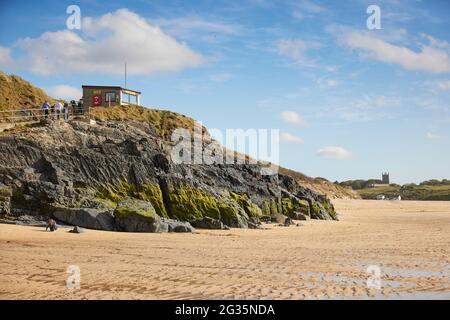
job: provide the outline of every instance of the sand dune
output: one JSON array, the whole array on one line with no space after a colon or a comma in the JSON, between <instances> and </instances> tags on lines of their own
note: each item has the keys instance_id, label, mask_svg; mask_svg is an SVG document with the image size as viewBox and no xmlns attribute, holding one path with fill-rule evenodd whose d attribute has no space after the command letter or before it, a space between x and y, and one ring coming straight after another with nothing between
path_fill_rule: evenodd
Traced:
<instances>
[{"instance_id":1,"label":"sand dune","mask_svg":"<svg viewBox=\"0 0 450 320\"><path fill-rule=\"evenodd\" d=\"M105 232L88 230L82 234L72 234L63 228L54 233L44 232L42 228L7 225L0 225L0 299L273 299L400 298L450 298L449 263L450 239L450 202L439 202L336 200L335 204L340 214L341 221L306 221L299 227L281 227L268 225L266 230L199 231L194 234L138 234ZM79 266L81 273L80 289L66 289L67 269L70 265ZM369 288L366 283L369 276L366 269L374 264L381 270L381 289Z\"/></svg>"}]
</instances>

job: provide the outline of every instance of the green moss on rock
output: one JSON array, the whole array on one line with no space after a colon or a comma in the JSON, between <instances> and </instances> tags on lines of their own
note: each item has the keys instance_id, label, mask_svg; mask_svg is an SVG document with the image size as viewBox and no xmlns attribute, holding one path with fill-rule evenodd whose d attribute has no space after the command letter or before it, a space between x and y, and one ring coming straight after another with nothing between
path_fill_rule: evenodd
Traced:
<instances>
[{"instance_id":1,"label":"green moss on rock","mask_svg":"<svg viewBox=\"0 0 450 320\"><path fill-rule=\"evenodd\" d=\"M177 187L179 186L171 186L168 190L167 200L170 213L180 219L190 221L200 219L206 216L211 217L216 219L220 219L221 213L216 199L212 196L201 190L188 186Z\"/></svg>"},{"instance_id":2,"label":"green moss on rock","mask_svg":"<svg viewBox=\"0 0 450 320\"><path fill-rule=\"evenodd\" d=\"M325 219L330 218L333 220L338 220L337 218L337 214L332 205L332 204L327 201L324 201L320 202L315 202L312 204L311 211L311 216L312 218L321 219Z\"/></svg>"},{"instance_id":3,"label":"green moss on rock","mask_svg":"<svg viewBox=\"0 0 450 320\"><path fill-rule=\"evenodd\" d=\"M133 184L131 184L126 181L121 181L113 185L103 185L97 188L97 193L96 198L105 200L110 201L114 203L118 203L129 197L138 199L149 202L153 205L158 215L162 217L168 217L168 214L164 204L163 199L162 192L159 185L155 183L147 183L140 187Z\"/></svg>"},{"instance_id":4,"label":"green moss on rock","mask_svg":"<svg viewBox=\"0 0 450 320\"><path fill-rule=\"evenodd\" d=\"M237 208L231 206L225 202L219 202L218 206L220 213L220 220L227 224L232 221L238 219L239 212Z\"/></svg>"},{"instance_id":5,"label":"green moss on rock","mask_svg":"<svg viewBox=\"0 0 450 320\"><path fill-rule=\"evenodd\" d=\"M249 217L261 217L262 215L262 210L254 203L250 200L246 194L241 194L233 192L230 192L230 196L232 200L236 202L242 207Z\"/></svg>"},{"instance_id":6,"label":"green moss on rock","mask_svg":"<svg viewBox=\"0 0 450 320\"><path fill-rule=\"evenodd\" d=\"M116 218L122 219L127 217L130 215L137 215L141 216L145 218L150 218L154 219L158 216L155 211L155 209L150 206L145 206L141 205L140 201L132 199L130 199L125 202L120 203L117 207L114 212Z\"/></svg>"},{"instance_id":7,"label":"green moss on rock","mask_svg":"<svg viewBox=\"0 0 450 320\"><path fill-rule=\"evenodd\" d=\"M270 204L270 200L264 200L262 206L262 214L265 216L269 216L271 215Z\"/></svg>"},{"instance_id":8,"label":"green moss on rock","mask_svg":"<svg viewBox=\"0 0 450 320\"><path fill-rule=\"evenodd\" d=\"M297 212L304 213L302 214L308 215L310 214L309 203L305 200L298 200L294 198L287 197L283 197L281 200L282 209L282 213L292 218L294 217L294 213Z\"/></svg>"},{"instance_id":9,"label":"green moss on rock","mask_svg":"<svg viewBox=\"0 0 450 320\"><path fill-rule=\"evenodd\" d=\"M337 212L335 210L333 205L328 201L324 201L321 203L324 208L328 213L333 220L338 220L337 216Z\"/></svg>"}]
</instances>

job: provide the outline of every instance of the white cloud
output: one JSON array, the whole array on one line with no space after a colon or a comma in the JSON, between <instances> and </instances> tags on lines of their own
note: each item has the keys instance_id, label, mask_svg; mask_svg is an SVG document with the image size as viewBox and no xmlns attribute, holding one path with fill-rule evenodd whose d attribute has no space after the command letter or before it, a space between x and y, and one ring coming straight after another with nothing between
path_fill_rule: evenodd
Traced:
<instances>
[{"instance_id":1,"label":"white cloud","mask_svg":"<svg viewBox=\"0 0 450 320\"><path fill-rule=\"evenodd\" d=\"M305 122L304 120L297 112L293 111L284 111L282 112L281 113L281 119L286 122L292 124L301 125L305 124Z\"/></svg>"},{"instance_id":2,"label":"white cloud","mask_svg":"<svg viewBox=\"0 0 450 320\"><path fill-rule=\"evenodd\" d=\"M285 132L281 132L280 135L280 140L286 142L299 143L303 143L304 141L304 139L298 136L290 134Z\"/></svg>"},{"instance_id":3,"label":"white cloud","mask_svg":"<svg viewBox=\"0 0 450 320\"><path fill-rule=\"evenodd\" d=\"M233 78L234 78L234 76L233 74L225 73L220 73L218 74L214 74L210 76L210 80L216 82L225 82Z\"/></svg>"},{"instance_id":4,"label":"white cloud","mask_svg":"<svg viewBox=\"0 0 450 320\"><path fill-rule=\"evenodd\" d=\"M438 140L442 138L442 136L429 132L428 131L425 135L426 138L430 140Z\"/></svg>"},{"instance_id":5,"label":"white cloud","mask_svg":"<svg viewBox=\"0 0 450 320\"><path fill-rule=\"evenodd\" d=\"M277 53L290 59L295 63L307 63L310 59L306 57L307 50L312 49L317 49L322 46L320 43L301 40L297 39L298 40L290 40L282 39L277 42Z\"/></svg>"},{"instance_id":6,"label":"white cloud","mask_svg":"<svg viewBox=\"0 0 450 320\"><path fill-rule=\"evenodd\" d=\"M56 99L60 99L68 101L71 100L77 100L82 97L82 93L81 89L67 85L58 85L51 87L47 90L49 94L49 95Z\"/></svg>"},{"instance_id":7,"label":"white cloud","mask_svg":"<svg viewBox=\"0 0 450 320\"><path fill-rule=\"evenodd\" d=\"M313 1L309 0L300 0L295 2L293 13L294 18L301 20L305 19L306 18L312 18L317 14L322 13L326 11L326 8Z\"/></svg>"},{"instance_id":8,"label":"white cloud","mask_svg":"<svg viewBox=\"0 0 450 320\"><path fill-rule=\"evenodd\" d=\"M341 147L333 146L328 146L317 150L317 154L322 157L326 158L339 159L347 159L351 157L352 153L349 151Z\"/></svg>"},{"instance_id":9,"label":"white cloud","mask_svg":"<svg viewBox=\"0 0 450 320\"><path fill-rule=\"evenodd\" d=\"M440 81L435 81L434 83L438 89L445 91L449 91L450 89L450 80L438 80Z\"/></svg>"},{"instance_id":10,"label":"white cloud","mask_svg":"<svg viewBox=\"0 0 450 320\"><path fill-rule=\"evenodd\" d=\"M334 79L330 79L320 78L317 80L317 84L322 88L331 88L337 86L339 84L338 80Z\"/></svg>"},{"instance_id":11,"label":"white cloud","mask_svg":"<svg viewBox=\"0 0 450 320\"><path fill-rule=\"evenodd\" d=\"M23 55L18 62L33 73L45 75L60 73L82 73L89 72L113 74L123 74L123 65L127 61L127 73L132 74L149 74L161 71L176 71L188 67L196 67L206 62L204 57L190 49L185 43L178 42L175 38L165 33L157 26L151 24L137 14L124 8L97 18L87 17L83 19L81 35L69 30L43 33L39 38L26 38L18 40L17 46L23 50Z\"/></svg>"},{"instance_id":12,"label":"white cloud","mask_svg":"<svg viewBox=\"0 0 450 320\"><path fill-rule=\"evenodd\" d=\"M11 57L11 53L9 48L7 48L0 46L0 68L4 69L11 68L13 65L13 60Z\"/></svg>"},{"instance_id":13,"label":"white cloud","mask_svg":"<svg viewBox=\"0 0 450 320\"><path fill-rule=\"evenodd\" d=\"M334 79L327 79L326 82L327 86L332 87L336 86L338 83L338 81Z\"/></svg>"},{"instance_id":14,"label":"white cloud","mask_svg":"<svg viewBox=\"0 0 450 320\"><path fill-rule=\"evenodd\" d=\"M276 47L275 51L280 55L291 60L294 66L314 68L317 68L327 72L335 72L338 70L338 66L332 65L326 65L321 62L317 55L314 56L307 54L312 50L323 48L323 44L317 41L310 40L292 39L281 39L276 42Z\"/></svg>"},{"instance_id":15,"label":"white cloud","mask_svg":"<svg viewBox=\"0 0 450 320\"><path fill-rule=\"evenodd\" d=\"M216 33L224 34L229 35L235 35L240 33L241 29L240 25L234 24L230 24L211 19L208 20L198 16L188 16L184 17L170 19L159 19L153 20L156 24L160 26L168 32L177 36L185 36L189 34L194 31L198 31Z\"/></svg>"},{"instance_id":16,"label":"white cloud","mask_svg":"<svg viewBox=\"0 0 450 320\"><path fill-rule=\"evenodd\" d=\"M450 72L450 59L449 54L446 50L442 48L442 44L438 46L436 40L430 41L429 45L422 45L420 51L416 52L406 47L394 45L384 40L377 38L366 32L351 32L343 38L344 44L352 49L356 49L362 51L362 57L387 63L399 65L405 69L409 70L430 72L435 73L445 73Z\"/></svg>"}]
</instances>

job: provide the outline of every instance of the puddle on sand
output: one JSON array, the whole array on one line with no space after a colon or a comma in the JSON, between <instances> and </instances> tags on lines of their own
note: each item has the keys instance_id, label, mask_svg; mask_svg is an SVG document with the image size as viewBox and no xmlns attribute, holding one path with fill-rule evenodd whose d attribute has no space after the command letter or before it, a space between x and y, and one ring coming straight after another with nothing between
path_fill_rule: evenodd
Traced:
<instances>
[{"instance_id":1,"label":"puddle on sand","mask_svg":"<svg viewBox=\"0 0 450 320\"><path fill-rule=\"evenodd\" d=\"M298 279L298 282L302 282L307 288L324 288L323 283L335 283L339 285L360 286L367 286L367 279L363 279L354 277L341 275L309 272L305 272L296 274L302 279ZM411 288L417 285L413 282L391 280L385 279L381 279L381 285L384 287L398 288L399 287L407 287ZM314 278L315 283L309 282L306 278ZM296 282L294 279L290 284L295 284Z\"/></svg>"}]
</instances>

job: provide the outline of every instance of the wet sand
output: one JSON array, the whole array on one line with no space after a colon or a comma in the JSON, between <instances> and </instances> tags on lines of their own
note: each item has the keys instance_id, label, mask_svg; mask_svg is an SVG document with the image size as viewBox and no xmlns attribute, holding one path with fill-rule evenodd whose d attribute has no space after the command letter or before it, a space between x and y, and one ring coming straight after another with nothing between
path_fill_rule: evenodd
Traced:
<instances>
[{"instance_id":1,"label":"wet sand","mask_svg":"<svg viewBox=\"0 0 450 320\"><path fill-rule=\"evenodd\" d=\"M0 299L310 299L427 298L450 299L450 202L377 201L361 200L334 200L342 221L301 221L302 226L283 227L267 225L268 230L244 230L234 229L227 231L198 230L195 234L151 234L119 233L88 230L82 234L72 234L64 227L53 233L46 232L41 228L0 224ZM74 265L80 268L80 289L67 289L66 282L68 277L67 268ZM369 266L375 272L380 271L379 283L375 277L368 288L367 281L371 274L366 271Z\"/></svg>"}]
</instances>

